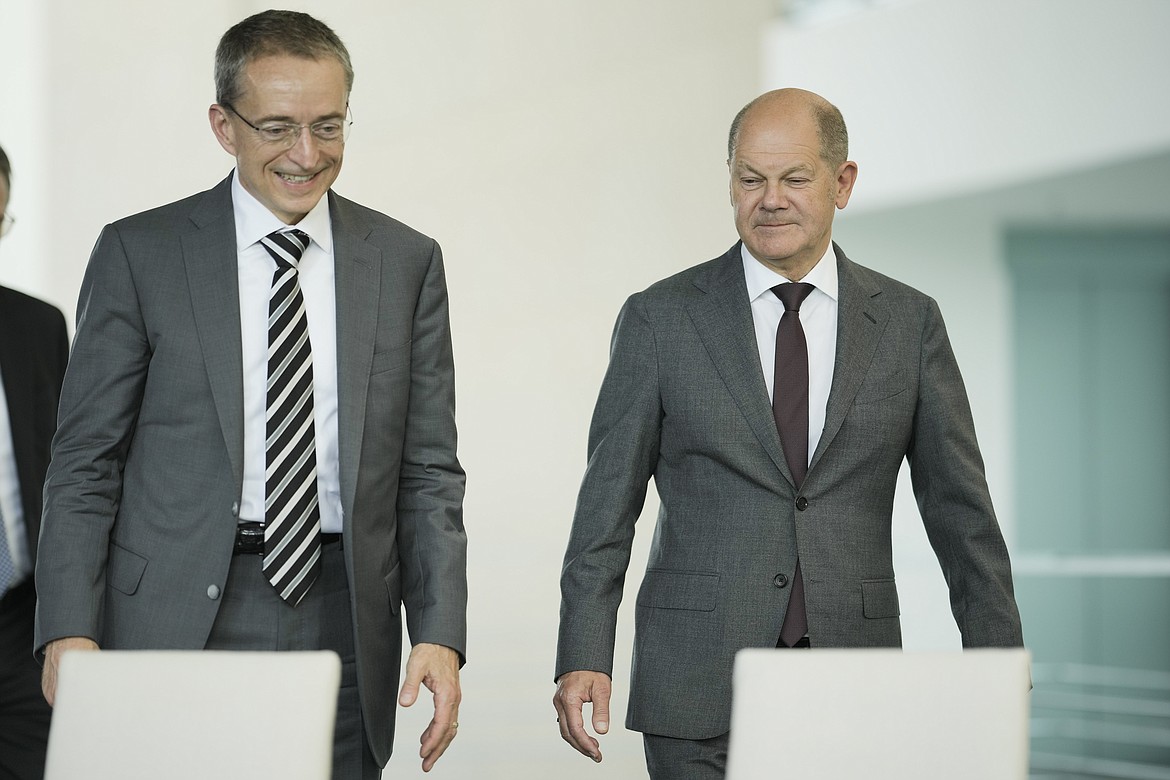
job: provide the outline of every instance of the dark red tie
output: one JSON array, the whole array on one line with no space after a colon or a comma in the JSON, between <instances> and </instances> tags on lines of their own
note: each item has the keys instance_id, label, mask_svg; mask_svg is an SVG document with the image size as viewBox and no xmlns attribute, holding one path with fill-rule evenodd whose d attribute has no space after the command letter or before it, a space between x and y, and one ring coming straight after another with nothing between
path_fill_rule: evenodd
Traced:
<instances>
[{"instance_id":1,"label":"dark red tie","mask_svg":"<svg viewBox=\"0 0 1170 780\"><path fill-rule=\"evenodd\" d=\"M801 486L807 472L808 458L808 417L809 413L808 356L806 339L799 317L800 305L815 288L808 283L786 283L771 288L773 293L783 302L785 309L777 329L774 376L773 411L784 454L797 489ZM790 600L779 637L785 646L792 647L807 633L808 627L802 574L798 559L793 579Z\"/></svg>"}]
</instances>

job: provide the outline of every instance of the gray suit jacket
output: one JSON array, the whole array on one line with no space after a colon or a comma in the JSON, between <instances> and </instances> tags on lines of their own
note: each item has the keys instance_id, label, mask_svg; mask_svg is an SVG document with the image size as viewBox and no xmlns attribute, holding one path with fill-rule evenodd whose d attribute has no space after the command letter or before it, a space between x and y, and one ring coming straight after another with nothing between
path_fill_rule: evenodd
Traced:
<instances>
[{"instance_id":1,"label":"gray suit jacket","mask_svg":"<svg viewBox=\"0 0 1170 780\"><path fill-rule=\"evenodd\" d=\"M229 177L210 191L111 224L100 235L85 275L47 484L38 566L37 647L57 637L87 635L106 648L203 648L215 619L232 555L243 470L243 390L237 256ZM339 452L345 558L351 596L360 697L373 753L382 764L390 755L400 661L402 603L413 642L434 642L464 653L466 586L462 504L464 476L456 457L453 366L443 265L438 244L393 219L328 193L335 243Z\"/></svg>"},{"instance_id":2,"label":"gray suit jacket","mask_svg":"<svg viewBox=\"0 0 1170 780\"><path fill-rule=\"evenodd\" d=\"M649 560L637 599L635 640L627 728L659 735L696 739L715 737L729 730L732 657L742 647L775 647L788 602L791 578L799 555L805 584L810 638L815 647L900 646L899 606L892 563L891 518L896 481L902 459L908 457L923 521L950 587L952 610L966 646L1014 646L1023 643L1006 548L993 512L963 383L936 302L905 285L853 263L836 247L840 284L837 352L824 429L802 488L796 490L785 460L762 374L738 243L726 255L673 276L630 298L619 317L589 437L589 458L564 563L557 676L575 669L611 673L616 617L637 517L651 476L662 500Z\"/></svg>"}]
</instances>

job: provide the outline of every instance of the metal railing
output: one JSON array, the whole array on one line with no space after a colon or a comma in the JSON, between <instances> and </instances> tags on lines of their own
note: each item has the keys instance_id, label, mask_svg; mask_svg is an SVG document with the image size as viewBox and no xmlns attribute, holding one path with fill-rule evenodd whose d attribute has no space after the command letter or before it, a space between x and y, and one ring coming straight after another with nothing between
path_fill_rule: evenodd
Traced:
<instances>
[{"instance_id":1,"label":"metal railing","mask_svg":"<svg viewBox=\"0 0 1170 780\"><path fill-rule=\"evenodd\" d=\"M1031 709L1031 777L1035 780L1074 780L1108 778L1119 780L1170 780L1170 672L1083 665L1036 663L1033 668L1034 686Z\"/></svg>"}]
</instances>

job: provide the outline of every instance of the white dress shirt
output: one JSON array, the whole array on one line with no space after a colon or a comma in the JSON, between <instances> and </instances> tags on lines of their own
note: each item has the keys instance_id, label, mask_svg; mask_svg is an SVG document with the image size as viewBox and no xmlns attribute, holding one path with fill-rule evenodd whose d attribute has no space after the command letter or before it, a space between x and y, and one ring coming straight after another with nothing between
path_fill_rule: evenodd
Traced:
<instances>
[{"instance_id":1,"label":"white dress shirt","mask_svg":"<svg viewBox=\"0 0 1170 780\"><path fill-rule=\"evenodd\" d=\"M238 520L257 522L264 521L265 493L265 419L266 403L269 297L276 263L259 242L262 237L287 226L243 188L237 174L233 176L232 191L237 243L242 349L244 420L243 487ZM336 311L333 239L327 197L323 197L314 209L295 226L312 239L300 261L298 274L306 308L313 363L314 412L319 501L322 533L340 533L343 527L339 480L337 401Z\"/></svg>"},{"instance_id":2,"label":"white dress shirt","mask_svg":"<svg viewBox=\"0 0 1170 780\"><path fill-rule=\"evenodd\" d=\"M28 553L27 531L23 516L23 505L7 403L2 374L0 374L0 533L5 533L15 573L12 585L19 584L32 573L32 562Z\"/></svg>"},{"instance_id":3,"label":"white dress shirt","mask_svg":"<svg viewBox=\"0 0 1170 780\"><path fill-rule=\"evenodd\" d=\"M814 285L816 289L802 303L799 316L806 338L809 362L809 431L808 454L810 464L824 427L827 402L834 374L838 316L838 271L831 240L827 251L808 274L800 281ZM791 282L753 257L745 245L741 245L741 254L761 365L770 400L774 391L775 348L777 327L784 311L783 303L771 290L775 285Z\"/></svg>"}]
</instances>

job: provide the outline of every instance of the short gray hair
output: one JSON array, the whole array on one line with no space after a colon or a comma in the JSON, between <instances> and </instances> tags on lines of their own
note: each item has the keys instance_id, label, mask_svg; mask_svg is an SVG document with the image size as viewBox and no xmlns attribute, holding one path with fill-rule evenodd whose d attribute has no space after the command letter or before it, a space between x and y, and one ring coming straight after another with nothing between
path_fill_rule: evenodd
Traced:
<instances>
[{"instance_id":1,"label":"short gray hair","mask_svg":"<svg viewBox=\"0 0 1170 780\"><path fill-rule=\"evenodd\" d=\"M216 90L216 102L220 104L232 104L239 98L241 91L240 80L246 66L250 61L266 56L282 54L316 60L332 57L340 62L345 74L347 95L352 89L354 75L348 51L336 33L324 23L304 13L284 10L269 10L251 16L233 26L223 35L216 50L214 75Z\"/></svg>"}]
</instances>

